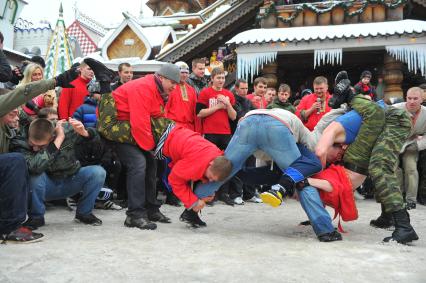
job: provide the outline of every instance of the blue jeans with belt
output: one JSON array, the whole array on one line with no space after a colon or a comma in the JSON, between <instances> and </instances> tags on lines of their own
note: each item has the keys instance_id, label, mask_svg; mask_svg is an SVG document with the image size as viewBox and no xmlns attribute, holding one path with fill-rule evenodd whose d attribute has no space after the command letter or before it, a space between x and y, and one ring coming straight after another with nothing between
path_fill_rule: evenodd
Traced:
<instances>
[{"instance_id":1,"label":"blue jeans with belt","mask_svg":"<svg viewBox=\"0 0 426 283\"><path fill-rule=\"evenodd\" d=\"M213 195L219 188L224 183L236 174L242 168L245 161L257 150L262 150L274 159L274 161L283 171L287 168L296 160L301 156L294 137L288 127L278 120L268 115L263 115L255 114L247 117L238 124L236 131L225 151L225 157L231 161L233 166L232 172L227 179L221 182L212 182L198 185L195 190L195 194L200 198L202 198Z\"/></svg>"}]
</instances>

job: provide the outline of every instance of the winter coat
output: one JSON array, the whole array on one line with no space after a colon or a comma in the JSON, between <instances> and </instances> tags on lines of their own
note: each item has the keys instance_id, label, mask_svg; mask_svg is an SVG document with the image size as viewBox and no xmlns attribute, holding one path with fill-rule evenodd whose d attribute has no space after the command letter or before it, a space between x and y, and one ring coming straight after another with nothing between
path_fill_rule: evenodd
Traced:
<instances>
[{"instance_id":1,"label":"winter coat","mask_svg":"<svg viewBox=\"0 0 426 283\"><path fill-rule=\"evenodd\" d=\"M11 142L10 147L11 151L23 153L27 163L29 172L33 175L38 175L45 172L48 175L53 178L66 178L75 174L79 170L81 166L75 155L75 142L82 137L79 134L75 133L71 125L67 123L64 124L65 138L59 150L52 141L45 149L35 152L34 153L27 140L20 136L15 137ZM91 128L86 129L89 133L89 137L85 140L92 140L97 134L95 130Z\"/></svg>"},{"instance_id":2,"label":"winter coat","mask_svg":"<svg viewBox=\"0 0 426 283\"><path fill-rule=\"evenodd\" d=\"M93 98L88 96L87 98L86 96L84 103L74 112L73 117L78 120L82 122L87 129L87 127L96 128L97 120L97 103L96 99Z\"/></svg>"},{"instance_id":3,"label":"winter coat","mask_svg":"<svg viewBox=\"0 0 426 283\"><path fill-rule=\"evenodd\" d=\"M243 117L250 111L256 109L250 101L246 98L238 95L239 94L234 94L235 100L235 104L233 107L235 110L237 114L236 118L234 121L230 121L232 133L234 133L236 129L239 120Z\"/></svg>"},{"instance_id":4,"label":"winter coat","mask_svg":"<svg viewBox=\"0 0 426 283\"><path fill-rule=\"evenodd\" d=\"M154 75L147 75L147 76L134 80L128 82L112 92L112 94L117 112L117 120L130 121L131 131L132 135L139 147L145 150L150 150L154 148L155 144L152 132L151 123L151 118L165 117L165 102L162 97L159 89L160 87L158 81L157 83Z\"/></svg>"},{"instance_id":5,"label":"winter coat","mask_svg":"<svg viewBox=\"0 0 426 283\"><path fill-rule=\"evenodd\" d=\"M267 106L267 109L279 108L282 109L289 111L293 113L297 112L296 111L295 107L289 102L284 102L286 103L281 102L278 98L275 98L275 99L272 103Z\"/></svg>"},{"instance_id":6,"label":"winter coat","mask_svg":"<svg viewBox=\"0 0 426 283\"><path fill-rule=\"evenodd\" d=\"M205 77L201 78L197 77L194 73L191 73L187 81L187 83L193 87L198 95L201 91L203 89L209 86L206 78Z\"/></svg>"},{"instance_id":7,"label":"winter coat","mask_svg":"<svg viewBox=\"0 0 426 283\"><path fill-rule=\"evenodd\" d=\"M12 77L12 70L9 63L6 58L6 56L3 51L4 50L0 49L0 82L9 82Z\"/></svg>"},{"instance_id":8,"label":"winter coat","mask_svg":"<svg viewBox=\"0 0 426 283\"><path fill-rule=\"evenodd\" d=\"M373 101L376 101L376 91L374 87L369 84L366 85L364 84L360 81L354 87L356 94L369 95Z\"/></svg>"}]
</instances>

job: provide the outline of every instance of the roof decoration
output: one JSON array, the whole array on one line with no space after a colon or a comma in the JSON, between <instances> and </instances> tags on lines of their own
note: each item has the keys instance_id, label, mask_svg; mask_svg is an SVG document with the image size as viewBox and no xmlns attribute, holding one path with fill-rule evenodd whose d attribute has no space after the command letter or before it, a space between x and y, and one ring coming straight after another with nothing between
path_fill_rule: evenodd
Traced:
<instances>
[{"instance_id":1,"label":"roof decoration","mask_svg":"<svg viewBox=\"0 0 426 283\"><path fill-rule=\"evenodd\" d=\"M307 3L295 4L295 11L290 16L286 18L279 16L276 7L276 1L271 1L271 4L263 12L256 17L257 22L267 18L271 15L276 15L279 21L283 23L291 23L301 12L305 10L309 10L317 14L322 14L327 13L338 7L343 8L346 17L353 17L362 14L369 4L379 4L391 9L394 9L406 4L408 0L398 0L394 1L384 0L362 0L364 1L332 1L316 3ZM359 6L356 6L361 2L361 6L355 10L352 9Z\"/></svg>"},{"instance_id":2,"label":"roof decoration","mask_svg":"<svg viewBox=\"0 0 426 283\"><path fill-rule=\"evenodd\" d=\"M54 32L52 35L46 57L45 78L52 78L58 74L63 72L71 67L73 59L73 56L65 26L63 17L63 13L62 2L59 10L59 17L56 24Z\"/></svg>"},{"instance_id":3,"label":"roof decoration","mask_svg":"<svg viewBox=\"0 0 426 283\"><path fill-rule=\"evenodd\" d=\"M257 29L249 30L238 34L226 43L240 45L258 43L281 42L294 42L318 40L332 39L372 37L408 34L420 34L426 32L426 21L412 20L403 20L399 21L378 22L370 23L363 23L339 25L321 26L310 26L283 28Z\"/></svg>"},{"instance_id":4,"label":"roof decoration","mask_svg":"<svg viewBox=\"0 0 426 283\"><path fill-rule=\"evenodd\" d=\"M67 29L67 32L70 37L74 37L77 41L80 47L81 51L84 56L88 54L96 51L97 47L96 43L91 39L91 38L84 30L81 26L79 22L80 21L75 20Z\"/></svg>"},{"instance_id":5,"label":"roof decoration","mask_svg":"<svg viewBox=\"0 0 426 283\"><path fill-rule=\"evenodd\" d=\"M76 21L77 21L85 27L96 33L100 36L104 36L108 31L104 26L95 20L88 16L84 14L79 10L75 7L75 17Z\"/></svg>"},{"instance_id":6,"label":"roof decoration","mask_svg":"<svg viewBox=\"0 0 426 283\"><path fill-rule=\"evenodd\" d=\"M52 30L52 28L49 22L47 21L38 21L40 22L34 24L33 22L20 18L18 18L14 26L14 32L19 31L42 30L47 29Z\"/></svg>"}]
</instances>

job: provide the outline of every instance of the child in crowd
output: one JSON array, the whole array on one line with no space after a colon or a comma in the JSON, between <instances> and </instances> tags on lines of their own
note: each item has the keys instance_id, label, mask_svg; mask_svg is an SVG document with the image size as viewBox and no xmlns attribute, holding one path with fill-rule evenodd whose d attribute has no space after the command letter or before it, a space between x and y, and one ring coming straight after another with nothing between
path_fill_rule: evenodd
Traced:
<instances>
[{"instance_id":1,"label":"child in crowd","mask_svg":"<svg viewBox=\"0 0 426 283\"><path fill-rule=\"evenodd\" d=\"M367 71L363 71L361 75L360 80L354 87L356 94L361 94L370 99L374 101L376 101L376 91L374 87L370 84L370 81L372 77L372 73L370 71L366 70Z\"/></svg>"},{"instance_id":2,"label":"child in crowd","mask_svg":"<svg viewBox=\"0 0 426 283\"><path fill-rule=\"evenodd\" d=\"M289 101L289 99L291 95L291 89L289 85L285 84L281 84L278 91L278 95L273 102L268 105L267 109L279 108L290 111L290 112L295 113L296 109L295 108Z\"/></svg>"}]
</instances>

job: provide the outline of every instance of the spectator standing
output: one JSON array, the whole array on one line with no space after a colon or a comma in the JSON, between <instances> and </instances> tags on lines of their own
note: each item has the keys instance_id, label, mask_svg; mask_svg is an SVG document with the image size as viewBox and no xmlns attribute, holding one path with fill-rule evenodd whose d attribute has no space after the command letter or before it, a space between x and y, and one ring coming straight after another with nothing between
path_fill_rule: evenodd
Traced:
<instances>
[{"instance_id":1,"label":"spectator standing","mask_svg":"<svg viewBox=\"0 0 426 283\"><path fill-rule=\"evenodd\" d=\"M206 59L204 58L197 58L192 61L192 72L189 77L187 81L189 85L191 85L195 90L198 96L202 90L208 86L207 78L205 76L206 64L205 66Z\"/></svg>"},{"instance_id":2,"label":"spectator standing","mask_svg":"<svg viewBox=\"0 0 426 283\"><path fill-rule=\"evenodd\" d=\"M289 98L291 97L291 89L289 85L285 84L281 84L278 91L278 95L272 103L268 105L267 109L279 108L282 109L287 110L293 113L295 113L296 110L294 106L289 102Z\"/></svg>"},{"instance_id":3,"label":"spectator standing","mask_svg":"<svg viewBox=\"0 0 426 283\"><path fill-rule=\"evenodd\" d=\"M131 65L129 63L125 62L124 63L120 63L118 67L118 71L119 79L115 84L111 85L111 89L114 90L118 88L120 86L132 80L133 78L133 69Z\"/></svg>"},{"instance_id":4,"label":"spectator standing","mask_svg":"<svg viewBox=\"0 0 426 283\"><path fill-rule=\"evenodd\" d=\"M267 87L267 81L264 77L259 77L254 80L253 85L254 83L254 92L251 94L247 95L247 99L252 103L255 108L260 109L265 109L267 106L267 102L264 96L265 96L266 91Z\"/></svg>"},{"instance_id":5,"label":"spectator standing","mask_svg":"<svg viewBox=\"0 0 426 283\"><path fill-rule=\"evenodd\" d=\"M79 67L80 71L80 76L76 80L72 82L73 88L63 88L61 93L59 99L58 111L59 119L67 119L70 117L72 117L77 108L84 103L85 98L89 93L87 89L87 86L94 76L94 74L92 70L86 63L82 62Z\"/></svg>"},{"instance_id":6,"label":"spectator standing","mask_svg":"<svg viewBox=\"0 0 426 283\"><path fill-rule=\"evenodd\" d=\"M360 81L354 86L355 92L357 94L361 94L368 97L369 98L374 101L376 101L376 89L372 86L370 82L372 77L372 73L370 71L366 70L367 71L363 71L360 77Z\"/></svg>"},{"instance_id":7,"label":"spectator standing","mask_svg":"<svg viewBox=\"0 0 426 283\"><path fill-rule=\"evenodd\" d=\"M395 104L394 107L405 110L410 114L413 125L411 133L408 140L404 145L402 151L402 161L404 173L404 180L406 191L406 197L407 209L415 209L419 182L419 176L417 168L417 164L419 157L419 151L426 149L426 107L421 105L422 101L423 90L418 87L412 87L407 91L406 102Z\"/></svg>"},{"instance_id":8,"label":"spectator standing","mask_svg":"<svg viewBox=\"0 0 426 283\"><path fill-rule=\"evenodd\" d=\"M320 119L327 113L331 110L330 106L328 104L329 100L331 96L328 91L328 82L326 78L322 76L319 76L314 79L313 83L314 93L304 96L301 100L299 104L296 109L296 114L302 121L307 128L312 131Z\"/></svg>"}]
</instances>

